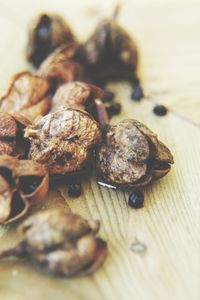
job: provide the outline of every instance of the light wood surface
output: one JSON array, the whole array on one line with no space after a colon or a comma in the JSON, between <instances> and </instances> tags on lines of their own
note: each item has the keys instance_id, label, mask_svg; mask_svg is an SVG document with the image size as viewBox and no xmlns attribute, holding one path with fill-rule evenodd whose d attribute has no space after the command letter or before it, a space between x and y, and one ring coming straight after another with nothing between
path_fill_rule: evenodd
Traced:
<instances>
[{"instance_id":1,"label":"light wood surface","mask_svg":"<svg viewBox=\"0 0 200 300\"><path fill-rule=\"evenodd\" d=\"M84 182L82 196L75 200L68 198L66 185L51 191L44 201L31 212L56 206L71 210L89 218L98 218L102 223L100 235L107 240L109 247L109 255L102 268L92 276L79 279L62 279L45 276L25 261L9 261L0 262L0 299L5 300L58 300L70 299L74 300L123 299L196 300L200 298L200 143L200 38L199 34L200 22L200 1L126 0L124 4L119 20L137 40L140 50L140 74L145 90L145 99L139 103L131 102L130 97L130 85L123 83L109 86L116 91L118 101L123 102L123 110L121 115L113 119L114 123L126 117L132 117L142 121L155 131L163 142L167 144L174 154L175 164L169 175L145 190L145 208L136 211L127 206L128 193L100 188L94 180ZM0 0L0 35L1 39L0 56L0 88L4 89L9 78L16 72L31 67L26 64L24 57L28 22L39 11L55 11L63 14L72 25L81 39L86 38L100 18L111 13L115 1L85 0L81 1L47 0L43 1L7 0ZM0 226L0 249L12 246L19 240L16 230L17 224L10 226ZM163 119L152 114L154 103L163 103L169 107L170 111Z\"/></svg>"}]
</instances>

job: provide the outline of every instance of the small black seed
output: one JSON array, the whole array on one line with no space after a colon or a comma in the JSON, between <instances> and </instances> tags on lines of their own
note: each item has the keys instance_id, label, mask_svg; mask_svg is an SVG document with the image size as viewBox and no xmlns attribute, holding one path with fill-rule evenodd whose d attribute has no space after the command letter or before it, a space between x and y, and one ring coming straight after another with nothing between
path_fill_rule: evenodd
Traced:
<instances>
[{"instance_id":1,"label":"small black seed","mask_svg":"<svg viewBox=\"0 0 200 300\"><path fill-rule=\"evenodd\" d=\"M70 197L74 197L75 198L80 196L81 194L82 188L80 183L75 183L70 185L69 184L68 190L68 194Z\"/></svg>"},{"instance_id":2,"label":"small black seed","mask_svg":"<svg viewBox=\"0 0 200 300\"><path fill-rule=\"evenodd\" d=\"M131 95L131 99L135 101L139 101L141 100L143 96L143 92L141 86L139 85L137 86L135 86L133 91Z\"/></svg>"},{"instance_id":3,"label":"small black seed","mask_svg":"<svg viewBox=\"0 0 200 300\"><path fill-rule=\"evenodd\" d=\"M144 196L142 192L138 191L135 191L133 192L129 195L128 204L130 207L137 209L142 208L144 203Z\"/></svg>"},{"instance_id":4,"label":"small black seed","mask_svg":"<svg viewBox=\"0 0 200 300\"><path fill-rule=\"evenodd\" d=\"M113 103L109 106L107 108L108 113L110 117L115 116L113 115L118 115L121 111L121 104L116 102Z\"/></svg>"},{"instance_id":5,"label":"small black seed","mask_svg":"<svg viewBox=\"0 0 200 300\"><path fill-rule=\"evenodd\" d=\"M156 114L158 116L163 116L167 114L167 108L163 105L156 105L153 110L154 114Z\"/></svg>"},{"instance_id":6,"label":"small black seed","mask_svg":"<svg viewBox=\"0 0 200 300\"><path fill-rule=\"evenodd\" d=\"M106 91L106 93L104 97L104 101L107 102L112 102L114 98L115 94L114 93L110 91Z\"/></svg>"}]
</instances>

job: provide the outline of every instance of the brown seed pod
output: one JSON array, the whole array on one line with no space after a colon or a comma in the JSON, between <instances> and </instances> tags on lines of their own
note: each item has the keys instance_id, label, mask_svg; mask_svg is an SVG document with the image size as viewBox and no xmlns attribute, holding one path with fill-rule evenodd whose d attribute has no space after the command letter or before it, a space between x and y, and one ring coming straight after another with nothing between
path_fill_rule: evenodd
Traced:
<instances>
[{"instance_id":1,"label":"brown seed pod","mask_svg":"<svg viewBox=\"0 0 200 300\"><path fill-rule=\"evenodd\" d=\"M94 99L103 99L105 95L105 92L101 89L96 86L83 82L77 81L73 81L75 82L70 82L62 85L58 88L53 98L52 103L52 107L51 111L54 112L61 109L66 108L76 108L80 109L85 110L92 113L95 107Z\"/></svg>"},{"instance_id":2,"label":"brown seed pod","mask_svg":"<svg viewBox=\"0 0 200 300\"><path fill-rule=\"evenodd\" d=\"M32 63L37 68L45 58L53 51L60 46L65 43L65 44L70 43L77 44L77 41L69 26L63 18L62 16L55 14L41 14L35 18L31 25L27 49L27 57L28 61Z\"/></svg>"},{"instance_id":3,"label":"brown seed pod","mask_svg":"<svg viewBox=\"0 0 200 300\"><path fill-rule=\"evenodd\" d=\"M101 136L101 132L98 124L87 112L75 109L71 109L69 108L49 114L36 122L32 126L28 126L25 132L25 136L30 139L31 145L29 154L31 159L48 166L50 174L65 174L81 170L87 164L93 149L100 142Z\"/></svg>"},{"instance_id":4,"label":"brown seed pod","mask_svg":"<svg viewBox=\"0 0 200 300\"><path fill-rule=\"evenodd\" d=\"M105 139L101 144L98 150L97 167L98 172L105 182L118 186L135 187L140 187L149 184L154 179L162 177L168 173L170 169L170 164L173 164L173 158L171 152L163 143L158 140L156 135L147 127L143 124L135 120L127 119L116 125L108 126Z\"/></svg>"},{"instance_id":5,"label":"brown seed pod","mask_svg":"<svg viewBox=\"0 0 200 300\"><path fill-rule=\"evenodd\" d=\"M32 120L39 116L44 115L49 111L51 103L49 98L47 97L47 93L50 88L49 82L45 79L35 75L33 75L29 72L22 72L15 75L10 84L7 91L4 95L0 97L0 110L5 112L14 113L19 113L23 115Z\"/></svg>"},{"instance_id":6,"label":"brown seed pod","mask_svg":"<svg viewBox=\"0 0 200 300\"><path fill-rule=\"evenodd\" d=\"M106 106L104 104L101 99L105 98L105 92L101 89L94 85L88 84L84 82L74 81L75 82L70 82L62 85L58 88L53 98L52 103L52 107L51 112L54 112L64 108L75 108L85 110L91 114L94 118L96 120L101 124L103 123L102 120L106 118L107 123L109 121L108 114L106 110ZM102 111L102 106L104 107Z\"/></svg>"},{"instance_id":7,"label":"brown seed pod","mask_svg":"<svg viewBox=\"0 0 200 300\"><path fill-rule=\"evenodd\" d=\"M49 273L66 277L87 275L95 271L103 262L107 253L107 246L106 242L96 236L99 230L100 224L98 221L87 221L78 215L57 210L51 210L49 211L41 212L31 217L20 226L19 230L24 239L14 248L6 250L0 253L0 258L11 256L21 257L25 256L44 267Z\"/></svg>"},{"instance_id":8,"label":"brown seed pod","mask_svg":"<svg viewBox=\"0 0 200 300\"><path fill-rule=\"evenodd\" d=\"M24 138L24 128L32 123L29 120L22 116L17 114L12 115L4 112L0 112L0 155L5 154L22 158L23 156L27 154L29 146L29 144L28 140Z\"/></svg>"},{"instance_id":9,"label":"brown seed pod","mask_svg":"<svg viewBox=\"0 0 200 300\"><path fill-rule=\"evenodd\" d=\"M135 86L139 87L139 82L136 75L136 71L138 63L138 55L136 46L134 42L127 32L115 21L106 19L100 22L92 35L82 46L79 52L79 57L80 61L84 63L89 77L96 85L104 86L108 81L112 80L127 80L131 82Z\"/></svg>"},{"instance_id":10,"label":"brown seed pod","mask_svg":"<svg viewBox=\"0 0 200 300\"><path fill-rule=\"evenodd\" d=\"M0 224L7 224L13 222L18 219L25 215L28 210L30 206L41 200L46 194L48 190L48 184L49 180L48 173L46 167L37 163L33 161L27 160L19 160L16 158L6 155L1 155L0 158Z\"/></svg>"},{"instance_id":11,"label":"brown seed pod","mask_svg":"<svg viewBox=\"0 0 200 300\"><path fill-rule=\"evenodd\" d=\"M71 81L77 80L81 80L85 79L84 70L81 64L74 60L76 53L78 49L77 46L72 43L70 45L70 43L66 45L63 45L55 50L52 54L47 57L41 65L37 73L38 75L51 81L52 87L56 89L58 85Z\"/></svg>"}]
</instances>

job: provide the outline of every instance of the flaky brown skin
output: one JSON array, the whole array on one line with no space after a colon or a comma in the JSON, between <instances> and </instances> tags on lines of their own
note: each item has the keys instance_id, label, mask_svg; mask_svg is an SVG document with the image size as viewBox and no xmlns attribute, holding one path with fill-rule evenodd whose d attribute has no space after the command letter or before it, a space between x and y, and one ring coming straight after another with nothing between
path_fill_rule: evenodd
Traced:
<instances>
[{"instance_id":1,"label":"flaky brown skin","mask_svg":"<svg viewBox=\"0 0 200 300\"><path fill-rule=\"evenodd\" d=\"M173 162L173 157L169 150L163 143L159 141L154 133L143 124L135 120L127 119L115 125L108 126L105 140L101 144L98 150L97 159L97 170L104 181L118 186L137 187L144 186L150 183L153 179L162 177L168 173L170 169L170 166Z\"/></svg>"},{"instance_id":2,"label":"flaky brown skin","mask_svg":"<svg viewBox=\"0 0 200 300\"><path fill-rule=\"evenodd\" d=\"M31 145L29 155L31 159L48 166L50 174L65 174L81 170L87 163L93 149L101 141L101 132L98 124L87 112L75 109L69 109L64 109L48 115L38 120L34 125L26 127L25 136L31 140Z\"/></svg>"},{"instance_id":3,"label":"flaky brown skin","mask_svg":"<svg viewBox=\"0 0 200 300\"><path fill-rule=\"evenodd\" d=\"M29 208L34 204L44 198L48 190L49 177L48 174L47 169L45 166L33 161L27 160L20 160L14 157L7 155L0 155L0 224L6 224L11 223L17 220L26 214Z\"/></svg>"},{"instance_id":4,"label":"flaky brown skin","mask_svg":"<svg viewBox=\"0 0 200 300\"><path fill-rule=\"evenodd\" d=\"M0 111L11 113L19 113L31 120L34 120L36 117L45 115L49 111L51 103L49 98L47 94L50 88L50 85L47 79L37 76L25 71L17 74L12 79L7 91L4 95L0 97Z\"/></svg>"},{"instance_id":5,"label":"flaky brown skin","mask_svg":"<svg viewBox=\"0 0 200 300\"><path fill-rule=\"evenodd\" d=\"M25 256L41 266L51 274L67 277L89 275L98 269L104 261L107 254L107 245L105 241L97 237L96 236L100 227L99 221L85 220L81 216L70 212L66 213L63 211L55 209L38 213L29 218L19 227L19 231L23 238L21 242L16 247L0 252L0 258L10 257L9 256L23 257Z\"/></svg>"},{"instance_id":6,"label":"flaky brown skin","mask_svg":"<svg viewBox=\"0 0 200 300\"><path fill-rule=\"evenodd\" d=\"M88 111L90 113L96 118L97 116L96 106L95 103L95 99L103 99L105 95L105 92L101 89L94 85L88 84L84 82L77 81L73 81L62 85L58 88L52 100L52 105L51 112L54 112L61 109L66 108L76 108Z\"/></svg>"}]
</instances>

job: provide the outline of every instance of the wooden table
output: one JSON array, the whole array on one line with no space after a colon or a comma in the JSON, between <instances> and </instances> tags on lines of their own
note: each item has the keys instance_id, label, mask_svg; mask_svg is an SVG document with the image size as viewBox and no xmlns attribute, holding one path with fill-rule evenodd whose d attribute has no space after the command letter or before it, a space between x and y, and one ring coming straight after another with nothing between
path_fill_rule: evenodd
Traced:
<instances>
[{"instance_id":1,"label":"wooden table","mask_svg":"<svg viewBox=\"0 0 200 300\"><path fill-rule=\"evenodd\" d=\"M62 279L45 276L24 261L0 262L0 299L5 300L66 300L131 299L166 300L170 299L195 300L200 299L200 153L200 2L191 0L186 1L170 0L124 0L123 8L118 21L135 37L140 49L140 73L145 91L145 99L138 103L130 101L130 85L123 83L109 86L116 91L116 99L124 104L122 114L114 119L114 123L126 117L132 117L142 121L159 134L160 139L168 145L175 157L175 164L169 175L145 190L145 205L143 209L135 210L128 207L127 203L128 193L100 188L94 180L83 183L83 195L75 200L68 198L66 185L50 193L36 210L57 206L77 212L86 217L100 219L102 225L100 234L107 240L109 247L109 255L103 267L91 277L77 279ZM0 0L0 88L5 88L8 80L15 72L30 68L25 61L24 52L27 35L27 25L33 16L40 11L50 11L62 13L73 27L80 39L86 38L102 16L111 14L115 1L87 0L81 1L47 0L43 1L39 0L30 1L24 0ZM15 231L18 224L11 226L0 226L0 249L14 245L19 238ZM170 110L166 117L157 117L152 112L155 103L164 103Z\"/></svg>"}]
</instances>

